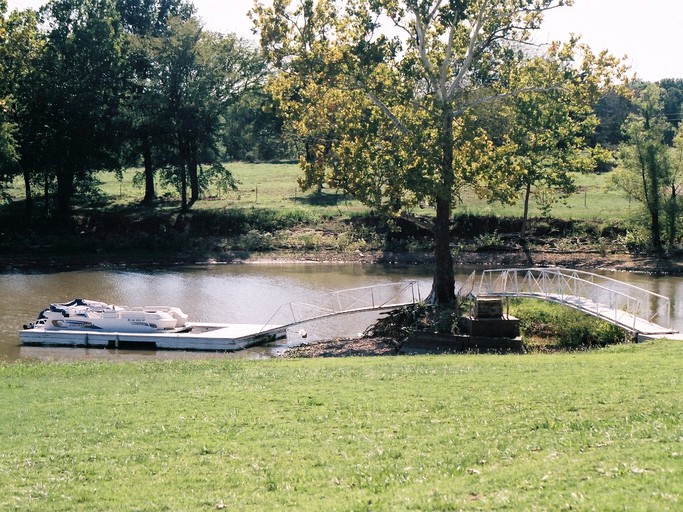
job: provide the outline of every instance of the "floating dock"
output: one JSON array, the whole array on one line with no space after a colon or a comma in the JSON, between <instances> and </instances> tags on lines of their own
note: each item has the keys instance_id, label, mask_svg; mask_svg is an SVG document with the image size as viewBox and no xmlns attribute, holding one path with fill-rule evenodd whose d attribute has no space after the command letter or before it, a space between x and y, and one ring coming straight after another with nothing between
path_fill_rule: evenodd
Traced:
<instances>
[{"instance_id":1,"label":"floating dock","mask_svg":"<svg viewBox=\"0 0 683 512\"><path fill-rule=\"evenodd\" d=\"M22 345L30 346L50 346L96 348L162 350L234 351L269 342L286 337L287 326L242 324L187 323L185 329L168 332L135 333L127 332L110 332L60 329L56 330L46 330L41 326L21 330L19 334Z\"/></svg>"}]
</instances>

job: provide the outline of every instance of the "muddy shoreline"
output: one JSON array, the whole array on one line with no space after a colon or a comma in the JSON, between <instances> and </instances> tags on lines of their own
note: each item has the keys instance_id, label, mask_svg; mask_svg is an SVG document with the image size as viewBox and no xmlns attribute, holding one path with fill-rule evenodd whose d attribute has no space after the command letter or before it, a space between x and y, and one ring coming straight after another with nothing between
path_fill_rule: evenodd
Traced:
<instances>
[{"instance_id":1,"label":"muddy shoreline","mask_svg":"<svg viewBox=\"0 0 683 512\"><path fill-rule=\"evenodd\" d=\"M317 251L300 251L234 252L208 257L176 255L165 255L85 254L75 255L55 254L0 254L0 272L15 271L40 271L51 272L82 268L126 266L131 267L218 264L252 264L303 263L427 265L433 264L433 254L424 252L388 252L384 251L346 252L321 250ZM611 253L600 253L593 251L557 251L537 250L527 254L520 250L462 250L454 252L454 265L468 267L515 268L556 266L589 270L602 270L649 273L654 274L683 274L683 258L679 255L662 258L649 254Z\"/></svg>"}]
</instances>

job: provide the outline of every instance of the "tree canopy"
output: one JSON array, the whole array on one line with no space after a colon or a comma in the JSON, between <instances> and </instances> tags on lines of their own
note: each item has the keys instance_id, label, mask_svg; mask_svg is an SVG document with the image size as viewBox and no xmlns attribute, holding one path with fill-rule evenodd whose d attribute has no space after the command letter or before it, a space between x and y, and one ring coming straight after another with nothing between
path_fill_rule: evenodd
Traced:
<instances>
[{"instance_id":1,"label":"tree canopy","mask_svg":"<svg viewBox=\"0 0 683 512\"><path fill-rule=\"evenodd\" d=\"M155 201L155 177L159 174L181 192L183 208L188 208L211 183L224 189L236 186L230 174L222 164L229 152L225 144L244 144L239 135L239 122L253 123L255 118L268 123L261 104L242 102L242 109L254 108L258 115L229 118L234 112L230 109L248 94L253 98L262 87L267 69L256 48L235 36L206 32L194 15L193 4L181 0L50 0L37 12L30 9L6 14L6 1L0 0L0 151L0 185L23 173L26 193L27 216L31 219L33 190L42 187L46 213L68 216L74 196L93 191L97 171L118 171L125 166L144 164L145 202ZM228 123L233 133L231 137L226 137Z\"/></svg>"},{"instance_id":2,"label":"tree canopy","mask_svg":"<svg viewBox=\"0 0 683 512\"><path fill-rule=\"evenodd\" d=\"M454 198L468 185L483 194L514 194L515 185L546 168L550 158L563 163L579 157L586 133L594 123L589 110L605 88L620 77L619 62L605 53L596 56L575 41L550 47L540 59L529 49L533 30L539 28L544 12L573 2L558 0L502 0L437 1L356 0L342 4L330 0L293 2L276 0L270 5L257 4L252 13L265 55L279 71L269 87L290 129L298 135L304 148L301 158L305 185L326 183L341 187L389 217L410 214L413 207L423 200L435 205L436 213L430 225L435 241L435 272L430 299L437 304L455 301L450 225ZM534 122L525 133L502 130L482 113L484 106L507 109ZM532 133L539 122L544 133Z\"/></svg>"}]
</instances>

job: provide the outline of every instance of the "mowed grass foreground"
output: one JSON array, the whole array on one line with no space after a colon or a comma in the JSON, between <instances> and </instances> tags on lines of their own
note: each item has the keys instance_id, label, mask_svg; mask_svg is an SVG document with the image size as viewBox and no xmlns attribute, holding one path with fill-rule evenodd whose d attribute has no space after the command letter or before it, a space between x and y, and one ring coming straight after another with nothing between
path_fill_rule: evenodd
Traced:
<instances>
[{"instance_id":1,"label":"mowed grass foreground","mask_svg":"<svg viewBox=\"0 0 683 512\"><path fill-rule=\"evenodd\" d=\"M215 360L123 363L84 362L0 364L0 509L5 510L358 510L681 510L683 503L683 341L658 341L636 345L622 345L592 352L518 356L443 356L249 361Z\"/></svg>"}]
</instances>

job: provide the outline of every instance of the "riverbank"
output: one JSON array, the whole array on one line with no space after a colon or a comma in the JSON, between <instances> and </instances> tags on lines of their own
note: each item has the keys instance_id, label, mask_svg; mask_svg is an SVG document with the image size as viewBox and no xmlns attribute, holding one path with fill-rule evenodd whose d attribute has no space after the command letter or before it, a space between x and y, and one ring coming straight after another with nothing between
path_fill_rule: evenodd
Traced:
<instances>
[{"instance_id":1,"label":"riverbank","mask_svg":"<svg viewBox=\"0 0 683 512\"><path fill-rule=\"evenodd\" d=\"M0 271L50 271L99 267L136 266L164 266L204 264L344 263L391 265L432 265L434 256L428 251L398 251L366 250L344 251L324 249L312 250L224 251L214 254L155 251L76 252L52 251L42 249L37 251L5 252L0 254ZM454 265L463 267L520 268L535 266L544 267L554 266L592 270L620 271L678 275L683 273L683 258L679 255L662 258L651 254L636 254L620 252L603 253L589 250L585 251L533 250L528 253L514 249L497 248L493 249L468 249L454 250Z\"/></svg>"}]
</instances>

